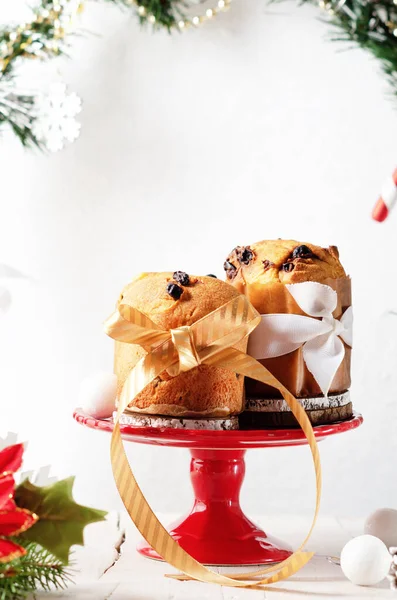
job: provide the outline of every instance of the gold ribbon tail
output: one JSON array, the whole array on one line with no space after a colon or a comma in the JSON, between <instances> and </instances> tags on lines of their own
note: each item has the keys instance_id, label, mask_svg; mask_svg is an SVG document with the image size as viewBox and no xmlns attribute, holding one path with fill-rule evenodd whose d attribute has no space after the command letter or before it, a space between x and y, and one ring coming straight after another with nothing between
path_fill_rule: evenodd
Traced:
<instances>
[{"instance_id":1,"label":"gold ribbon tail","mask_svg":"<svg viewBox=\"0 0 397 600\"><path fill-rule=\"evenodd\" d=\"M118 312L109 322L107 329L111 337L132 343L138 343L148 350L148 354L132 369L124 385L119 401L111 442L111 462L116 485L129 515L142 535L155 551L183 575L169 575L177 579L191 578L196 580L225 586L257 588L286 579L302 568L312 557L314 553L302 551L311 534L318 515L321 493L321 470L319 453L312 426L304 410L291 393L264 367L253 358L231 347L251 332L261 319L245 297L241 296L234 299L189 327L183 327L169 332L159 330L150 319L132 307L121 305ZM222 367L269 385L279 390L287 402L304 433L312 454L316 480L316 503L315 512L309 532L297 551L279 565L241 574L222 575L212 571L197 561L179 546L162 525L153 512L134 477L123 446L119 424L120 416L132 400L156 377L164 370L173 370L177 372L194 368L198 363Z\"/></svg>"}]
</instances>

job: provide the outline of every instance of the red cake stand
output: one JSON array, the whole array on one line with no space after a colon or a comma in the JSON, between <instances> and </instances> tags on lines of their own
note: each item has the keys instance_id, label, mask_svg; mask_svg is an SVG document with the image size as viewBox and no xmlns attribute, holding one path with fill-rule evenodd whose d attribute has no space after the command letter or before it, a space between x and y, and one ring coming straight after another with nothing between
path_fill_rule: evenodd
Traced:
<instances>
[{"instance_id":1,"label":"red cake stand","mask_svg":"<svg viewBox=\"0 0 397 600\"><path fill-rule=\"evenodd\" d=\"M248 565L280 562L290 556L291 552L287 545L269 536L245 516L240 506L239 495L245 472L244 456L247 449L258 448L302 445L308 443L301 429L238 430L226 431L192 430L166 428L140 427L120 424L123 440L153 445L188 448L192 455L190 473L195 496L194 505L189 515L172 524L169 529L170 534L189 554L202 563L210 565ZM361 425L363 417L356 413L351 420L314 427L317 442L330 436L354 429ZM113 421L96 419L87 415L80 409L76 409L73 416L77 422L90 428L108 432L113 430ZM146 557L161 560L160 556L143 541L138 547L138 551Z\"/></svg>"}]
</instances>

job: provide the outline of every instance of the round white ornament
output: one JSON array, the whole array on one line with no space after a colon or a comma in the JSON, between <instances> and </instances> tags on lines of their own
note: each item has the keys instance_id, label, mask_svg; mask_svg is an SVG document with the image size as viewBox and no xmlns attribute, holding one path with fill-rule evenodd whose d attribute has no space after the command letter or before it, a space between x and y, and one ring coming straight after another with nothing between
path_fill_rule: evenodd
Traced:
<instances>
[{"instance_id":1,"label":"round white ornament","mask_svg":"<svg viewBox=\"0 0 397 600\"><path fill-rule=\"evenodd\" d=\"M379 539L371 535L363 535L350 540L345 546L342 551L340 560L342 571L349 580L356 585L369 586L377 584L385 578L389 572L392 560L392 558L385 544Z\"/></svg>"},{"instance_id":2,"label":"round white ornament","mask_svg":"<svg viewBox=\"0 0 397 600\"><path fill-rule=\"evenodd\" d=\"M372 535L382 540L388 548L397 545L397 510L389 508L383 508L377 510L368 517L365 523L364 529L364 533Z\"/></svg>"},{"instance_id":3,"label":"round white ornament","mask_svg":"<svg viewBox=\"0 0 397 600\"><path fill-rule=\"evenodd\" d=\"M111 417L115 408L117 388L117 375L107 372L99 372L86 377L81 384L79 396L80 404L85 413L93 417L98 419Z\"/></svg>"}]
</instances>

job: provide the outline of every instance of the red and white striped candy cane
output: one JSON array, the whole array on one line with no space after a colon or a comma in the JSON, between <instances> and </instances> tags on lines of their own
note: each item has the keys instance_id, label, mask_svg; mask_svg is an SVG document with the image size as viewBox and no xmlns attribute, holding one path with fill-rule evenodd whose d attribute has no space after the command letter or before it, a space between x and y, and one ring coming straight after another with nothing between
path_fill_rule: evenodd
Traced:
<instances>
[{"instance_id":1,"label":"red and white striped candy cane","mask_svg":"<svg viewBox=\"0 0 397 600\"><path fill-rule=\"evenodd\" d=\"M373 210L372 215L373 219L380 222L384 221L387 217L390 211L397 202L397 167L393 173L391 177L386 181L381 191L381 194Z\"/></svg>"}]
</instances>

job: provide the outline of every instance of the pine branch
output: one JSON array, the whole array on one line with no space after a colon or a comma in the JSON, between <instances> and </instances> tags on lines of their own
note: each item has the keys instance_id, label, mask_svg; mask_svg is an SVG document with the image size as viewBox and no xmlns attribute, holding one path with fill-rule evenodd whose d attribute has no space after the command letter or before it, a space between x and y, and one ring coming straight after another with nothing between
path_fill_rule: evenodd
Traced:
<instances>
[{"instance_id":1,"label":"pine branch","mask_svg":"<svg viewBox=\"0 0 397 600\"><path fill-rule=\"evenodd\" d=\"M33 113L34 101L34 96L28 93L19 93L15 90L13 90L9 82L6 86L2 86L0 81L0 132L3 125L9 125L24 147L30 148L34 147L43 148L32 132L32 128L35 118Z\"/></svg>"},{"instance_id":2,"label":"pine branch","mask_svg":"<svg viewBox=\"0 0 397 600\"><path fill-rule=\"evenodd\" d=\"M17 543L25 546L27 551L26 555L16 560L6 564L0 564L0 600L23 600L27 595L40 589L47 591L54 589L65 589L71 581L71 576L70 572L63 563L54 557L53 555L36 544L32 543L26 544L18 538Z\"/></svg>"},{"instance_id":3,"label":"pine branch","mask_svg":"<svg viewBox=\"0 0 397 600\"><path fill-rule=\"evenodd\" d=\"M332 41L350 42L372 54L380 63L395 96L397 96L397 7L392 0L327 0L319 3L328 13L327 21L335 31L329 36ZM319 6L318 0L301 0L301 4L308 3Z\"/></svg>"},{"instance_id":4,"label":"pine branch","mask_svg":"<svg viewBox=\"0 0 397 600\"><path fill-rule=\"evenodd\" d=\"M33 19L28 23L19 26L8 26L0 28L0 76L5 77L11 75L18 60L24 58L32 59L36 58L43 59L61 55L64 51L65 25L64 20L68 21L68 4L60 5L56 10L53 0L41 0L39 4L33 11Z\"/></svg>"}]
</instances>

